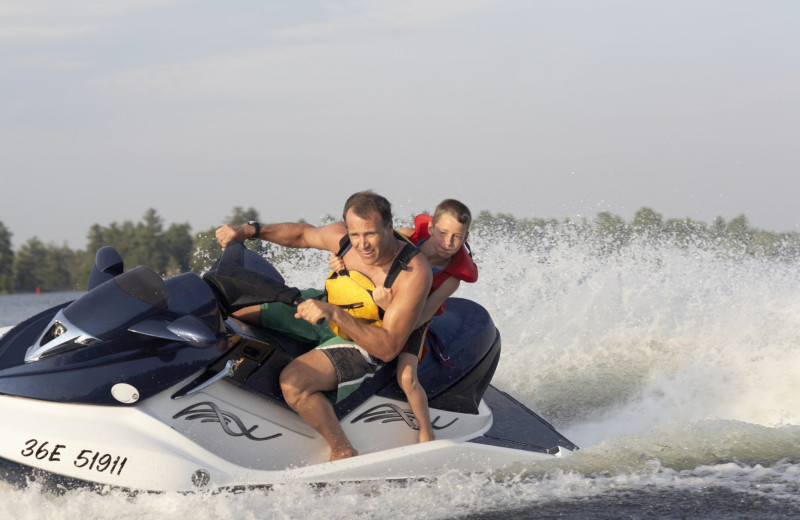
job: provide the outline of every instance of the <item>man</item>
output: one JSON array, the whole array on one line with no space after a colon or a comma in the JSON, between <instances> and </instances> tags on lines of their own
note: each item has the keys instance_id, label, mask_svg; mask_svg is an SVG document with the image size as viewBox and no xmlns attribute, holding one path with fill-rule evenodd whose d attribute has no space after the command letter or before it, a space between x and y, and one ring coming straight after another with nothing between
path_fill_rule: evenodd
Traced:
<instances>
[{"instance_id":1,"label":"man","mask_svg":"<svg viewBox=\"0 0 800 520\"><path fill-rule=\"evenodd\" d=\"M343 213L344 221L318 227L303 223L226 225L217 229L216 236L223 248L231 241L257 238L289 247L318 249L341 254L350 271L361 273L376 287L382 286L402 256L404 263L392 285L392 301L379 320L373 320L378 326L362 318L357 319L340 306L313 299L304 300L297 308L294 317L315 325L324 319L335 325L338 336L292 361L280 374L281 388L286 402L327 441L331 449L331 461L358 455L342 430L331 403L323 393L362 380L398 355L421 315L431 284L432 276L429 264L423 255L404 255L405 242L394 234L390 204L385 198L370 191L353 194L345 204ZM344 236L349 236L350 247L341 253L341 241ZM336 301L335 289L328 288L329 300ZM252 319L255 310L242 309Z\"/></svg>"},{"instance_id":2,"label":"man","mask_svg":"<svg viewBox=\"0 0 800 520\"><path fill-rule=\"evenodd\" d=\"M461 282L474 283L478 277L478 270L466 243L472 218L468 207L456 199L444 199L436 208L433 215L421 214L414 217L414 227L397 230L419 248L421 254L425 256L433 271L432 285L419 322L422 326L409 338L407 345L397 358L397 380L405 395L419 428L419 443L436 439L431 421L426 393L417 376L419 357L426 339L427 325L434 316L442 314L445 309L445 302L458 288ZM391 303L393 290L380 286L373 291L373 298L378 307L385 308ZM330 262L331 268L337 272L347 267L339 256L332 256Z\"/></svg>"}]
</instances>

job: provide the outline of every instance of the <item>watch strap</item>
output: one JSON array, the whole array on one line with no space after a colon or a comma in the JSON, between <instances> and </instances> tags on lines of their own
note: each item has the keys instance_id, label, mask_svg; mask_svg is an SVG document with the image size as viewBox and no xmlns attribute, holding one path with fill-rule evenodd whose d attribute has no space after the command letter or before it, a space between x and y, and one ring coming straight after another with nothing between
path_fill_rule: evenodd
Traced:
<instances>
[{"instance_id":1,"label":"watch strap","mask_svg":"<svg viewBox=\"0 0 800 520\"><path fill-rule=\"evenodd\" d=\"M254 228L254 235L249 239L258 239L260 234L261 228L261 224L257 221L249 221L248 224L253 226Z\"/></svg>"}]
</instances>

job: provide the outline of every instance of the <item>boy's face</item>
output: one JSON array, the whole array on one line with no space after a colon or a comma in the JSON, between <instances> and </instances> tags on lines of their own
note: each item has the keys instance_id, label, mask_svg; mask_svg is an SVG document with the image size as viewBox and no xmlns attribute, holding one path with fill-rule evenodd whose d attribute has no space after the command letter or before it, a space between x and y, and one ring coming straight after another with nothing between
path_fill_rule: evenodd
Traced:
<instances>
[{"instance_id":1,"label":"boy's face","mask_svg":"<svg viewBox=\"0 0 800 520\"><path fill-rule=\"evenodd\" d=\"M429 225L430 239L434 244L438 254L442 257L450 257L456 253L466 240L468 235L468 231L467 226L461 223L448 213L442 213L434 225L433 220Z\"/></svg>"}]
</instances>

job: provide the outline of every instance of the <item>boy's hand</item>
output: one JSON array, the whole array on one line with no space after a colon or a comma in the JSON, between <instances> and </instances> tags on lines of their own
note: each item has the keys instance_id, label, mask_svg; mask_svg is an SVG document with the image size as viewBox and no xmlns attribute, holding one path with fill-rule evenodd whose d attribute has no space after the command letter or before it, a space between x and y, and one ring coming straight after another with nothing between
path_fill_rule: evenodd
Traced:
<instances>
[{"instance_id":1,"label":"boy's hand","mask_svg":"<svg viewBox=\"0 0 800 520\"><path fill-rule=\"evenodd\" d=\"M392 295L391 288L387 288L381 285L381 286L375 288L372 293L373 299L377 305L381 308L385 310L388 308L391 303L392 299Z\"/></svg>"},{"instance_id":2,"label":"boy's hand","mask_svg":"<svg viewBox=\"0 0 800 520\"><path fill-rule=\"evenodd\" d=\"M334 254L332 254L329 261L330 268L335 272L341 275L346 269L345 265L342 258Z\"/></svg>"}]
</instances>

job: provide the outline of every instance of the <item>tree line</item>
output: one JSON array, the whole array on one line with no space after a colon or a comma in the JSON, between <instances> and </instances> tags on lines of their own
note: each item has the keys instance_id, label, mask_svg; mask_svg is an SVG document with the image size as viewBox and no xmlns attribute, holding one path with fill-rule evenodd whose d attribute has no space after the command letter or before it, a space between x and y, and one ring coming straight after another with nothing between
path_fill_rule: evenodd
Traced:
<instances>
[{"instance_id":1,"label":"tree line","mask_svg":"<svg viewBox=\"0 0 800 520\"><path fill-rule=\"evenodd\" d=\"M593 220L522 219L518 219L508 214L492 214L483 210L473 221L472 233L501 233L507 236L513 236L532 247L544 247L557 241L570 240L577 241L593 246L598 254L610 254L617 253L634 244L644 242L651 246L655 245L713 251L731 258L755 257L783 261L800 261L800 232L772 232L751 227L746 215L740 215L728 221L719 216L710 224L688 218L678 218L666 219L651 208L643 207L636 212L630 222L609 212L598 213Z\"/></svg>"},{"instance_id":2,"label":"tree line","mask_svg":"<svg viewBox=\"0 0 800 520\"><path fill-rule=\"evenodd\" d=\"M188 271L202 272L208 269L221 252L212 228L192 234L190 224L171 224L167 228L155 209L149 208L139 222L114 222L107 226L95 224L88 230L86 250L73 250L65 245L45 244L37 237L31 238L16 251L11 248L11 232L0 220L0 294L23 292L83 290L87 285L96 252L102 246L111 245L121 254L127 268L144 264L166 277ZM800 235L796 232L776 233L752 228L743 214L729 221L718 217L710 224L690 219L667 219L650 208L644 207L637 211L630 221L608 212L601 212L591 220L525 218L520 219L508 214L481 211L474 219L471 232L473 236L493 237L499 235L513 238L532 247L547 247L563 240L574 240L593 245L600 254L613 254L638 241L682 247L709 248L736 256L755 256L783 261L795 261L800 258ZM255 208L235 207L225 222L237 224L260 219ZM252 247L273 260L292 256L293 251L265 243L253 243ZM332 221L333 217L327 216L322 222Z\"/></svg>"},{"instance_id":3,"label":"tree line","mask_svg":"<svg viewBox=\"0 0 800 520\"><path fill-rule=\"evenodd\" d=\"M87 287L90 272L98 249L106 245L114 247L121 255L127 268L145 264L164 277L190 271L204 271L222 251L214 237L214 228L193 234L188 223L166 225L155 209L149 208L139 222L125 221L121 223L114 222L107 226L95 224L88 230L86 250L73 250L65 245L45 244L35 235L14 252L11 247L12 232L0 221L0 294L42 291L59 291L82 290ZM228 222L239 223L258 219L258 213L252 208L245 210L237 206Z\"/></svg>"}]
</instances>

